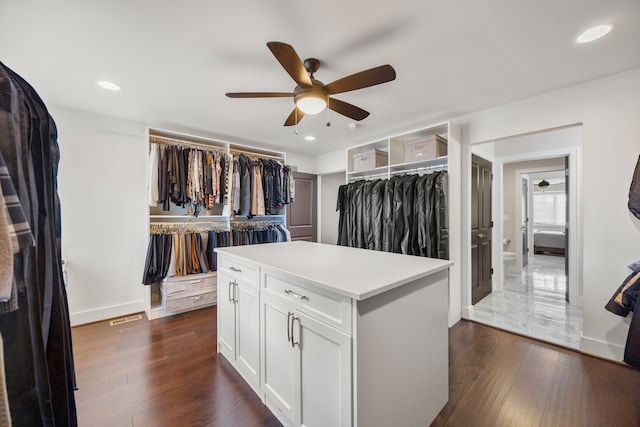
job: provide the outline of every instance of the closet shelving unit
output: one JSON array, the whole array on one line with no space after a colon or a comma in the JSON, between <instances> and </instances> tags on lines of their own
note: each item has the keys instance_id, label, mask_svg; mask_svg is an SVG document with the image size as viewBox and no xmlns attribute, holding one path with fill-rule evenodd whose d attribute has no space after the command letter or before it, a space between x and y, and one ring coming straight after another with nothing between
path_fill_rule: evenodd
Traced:
<instances>
[{"instance_id":1,"label":"closet shelving unit","mask_svg":"<svg viewBox=\"0 0 640 427\"><path fill-rule=\"evenodd\" d=\"M216 286L217 272L168 277L164 282L145 286L145 313L150 320L217 304L215 292ZM191 226L196 230L230 230L236 227L250 226L257 223L286 224L286 210L284 206L274 215L255 216L250 219L246 216L236 215L231 211L230 186L232 175L232 168L228 169L225 178L228 190L223 201L210 210L202 210L198 216L190 215L187 207L182 208L171 203L169 211L163 211L161 206L149 207L148 216L148 230L161 225L170 231L172 225L183 228ZM275 159L285 165L286 157L285 152L279 152L256 147L149 127L146 135L149 146L153 142L207 150L213 150L236 156L240 154ZM176 293L169 299L165 297L164 302L161 290L167 293L167 282Z\"/></svg>"},{"instance_id":2,"label":"closet shelving unit","mask_svg":"<svg viewBox=\"0 0 640 427\"><path fill-rule=\"evenodd\" d=\"M388 178L395 174L402 173L416 173L433 169L448 167L448 157L445 155L434 158L405 162L405 143L423 140L435 135L448 139L450 132L450 122L445 122L381 140L352 147L347 149L346 178L348 182L364 179ZM356 170L355 163L358 156L372 150L378 150L387 153L387 164L366 170Z\"/></svg>"}]
</instances>

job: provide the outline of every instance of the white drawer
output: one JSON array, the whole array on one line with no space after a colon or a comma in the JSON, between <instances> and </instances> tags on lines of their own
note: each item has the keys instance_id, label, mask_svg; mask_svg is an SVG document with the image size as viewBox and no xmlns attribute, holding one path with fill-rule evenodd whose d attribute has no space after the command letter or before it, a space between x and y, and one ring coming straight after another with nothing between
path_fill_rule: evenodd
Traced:
<instances>
[{"instance_id":1,"label":"white drawer","mask_svg":"<svg viewBox=\"0 0 640 427\"><path fill-rule=\"evenodd\" d=\"M263 291L285 300L295 308L350 335L352 330L351 299L347 297L309 285L297 283L292 283L292 279L277 272L265 272L263 275Z\"/></svg>"},{"instance_id":2,"label":"white drawer","mask_svg":"<svg viewBox=\"0 0 640 427\"><path fill-rule=\"evenodd\" d=\"M187 295L189 296L171 297L163 296L163 304L165 311L174 312L185 311L215 304L217 301L217 292L215 291L203 293Z\"/></svg>"},{"instance_id":3,"label":"white drawer","mask_svg":"<svg viewBox=\"0 0 640 427\"><path fill-rule=\"evenodd\" d=\"M239 261L234 258L222 257L219 256L219 260L218 271L223 271L234 278L240 279L257 287L258 281L258 267Z\"/></svg>"},{"instance_id":4,"label":"white drawer","mask_svg":"<svg viewBox=\"0 0 640 427\"><path fill-rule=\"evenodd\" d=\"M162 293L167 296L188 292L192 292L212 290L216 290L216 283L217 273L208 273L204 274L181 276L175 276L165 279L160 285Z\"/></svg>"}]
</instances>

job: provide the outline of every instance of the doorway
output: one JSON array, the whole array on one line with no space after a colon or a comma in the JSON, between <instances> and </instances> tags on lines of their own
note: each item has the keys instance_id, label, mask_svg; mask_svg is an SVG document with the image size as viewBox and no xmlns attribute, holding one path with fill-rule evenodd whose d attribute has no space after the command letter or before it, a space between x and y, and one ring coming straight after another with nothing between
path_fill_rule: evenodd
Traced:
<instances>
[{"instance_id":1,"label":"doorway","mask_svg":"<svg viewBox=\"0 0 640 427\"><path fill-rule=\"evenodd\" d=\"M578 350L582 323L582 300L577 271L580 260L579 243L577 159L581 142L581 127L576 127L511 138L478 148L482 154L491 153L494 166L494 212L494 286L493 293L473 306L469 319ZM544 239L550 236L552 241Z\"/></svg>"}]
</instances>

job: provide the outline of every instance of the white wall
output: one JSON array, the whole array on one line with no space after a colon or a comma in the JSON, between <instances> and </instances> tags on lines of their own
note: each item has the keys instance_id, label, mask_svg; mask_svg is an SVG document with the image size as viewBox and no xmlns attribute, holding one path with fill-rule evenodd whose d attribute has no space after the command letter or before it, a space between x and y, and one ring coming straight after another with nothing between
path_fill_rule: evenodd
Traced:
<instances>
[{"instance_id":1,"label":"white wall","mask_svg":"<svg viewBox=\"0 0 640 427\"><path fill-rule=\"evenodd\" d=\"M328 174L319 176L320 186L320 202L318 207L320 211L320 237L319 241L322 243L333 244L337 244L339 213L336 209L338 190L339 186L345 184L345 171Z\"/></svg>"},{"instance_id":2,"label":"white wall","mask_svg":"<svg viewBox=\"0 0 640 427\"><path fill-rule=\"evenodd\" d=\"M62 218L62 255L65 260L68 298L72 325L90 322L144 310L144 288L141 282L145 258L148 235L146 219L147 212L145 193L146 184L147 146L144 135L146 127L142 124L55 106L47 106L58 127L61 156L58 179Z\"/></svg>"},{"instance_id":3,"label":"white wall","mask_svg":"<svg viewBox=\"0 0 640 427\"><path fill-rule=\"evenodd\" d=\"M582 144L580 165L582 180L583 266L583 290L584 294L582 351L621 361L628 328L628 321L609 313L603 307L628 273L626 265L640 258L640 247L637 243L640 236L640 221L631 215L626 208L629 187L640 149L640 127L637 123L640 111L640 68L627 72L475 113L453 120L463 129L463 142L467 145L582 123ZM464 277L465 286L469 277Z\"/></svg>"}]
</instances>

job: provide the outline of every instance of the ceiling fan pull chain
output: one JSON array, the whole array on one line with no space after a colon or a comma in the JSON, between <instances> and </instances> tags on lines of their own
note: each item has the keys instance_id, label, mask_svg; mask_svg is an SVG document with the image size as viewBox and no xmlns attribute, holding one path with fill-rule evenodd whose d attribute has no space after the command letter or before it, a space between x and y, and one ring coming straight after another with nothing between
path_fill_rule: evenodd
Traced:
<instances>
[{"instance_id":1,"label":"ceiling fan pull chain","mask_svg":"<svg viewBox=\"0 0 640 427\"><path fill-rule=\"evenodd\" d=\"M297 105L294 111L295 111L295 127L294 131L297 136L298 133L298 123L297 112L298 110Z\"/></svg>"},{"instance_id":2,"label":"ceiling fan pull chain","mask_svg":"<svg viewBox=\"0 0 640 427\"><path fill-rule=\"evenodd\" d=\"M327 104L326 108L326 112L327 118L326 126L329 127L331 126L331 124L329 120L329 105L330 99L329 95L327 95L327 99L326 104Z\"/></svg>"}]
</instances>

